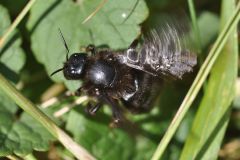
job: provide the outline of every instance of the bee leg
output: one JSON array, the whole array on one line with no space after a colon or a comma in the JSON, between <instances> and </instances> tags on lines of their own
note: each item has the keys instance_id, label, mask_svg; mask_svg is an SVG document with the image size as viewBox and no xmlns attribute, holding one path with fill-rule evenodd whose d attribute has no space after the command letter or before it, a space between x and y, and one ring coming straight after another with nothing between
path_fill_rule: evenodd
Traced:
<instances>
[{"instance_id":1,"label":"bee leg","mask_svg":"<svg viewBox=\"0 0 240 160\"><path fill-rule=\"evenodd\" d=\"M96 55L96 49L95 45L91 44L90 44L86 47L86 51L91 53L93 57L94 56Z\"/></svg>"},{"instance_id":2,"label":"bee leg","mask_svg":"<svg viewBox=\"0 0 240 160\"><path fill-rule=\"evenodd\" d=\"M124 120L124 118L122 112L120 108L120 106L119 106L117 101L109 97L105 96L104 95L103 99L106 103L112 107L112 110L114 123L119 123L119 122Z\"/></svg>"},{"instance_id":3,"label":"bee leg","mask_svg":"<svg viewBox=\"0 0 240 160\"><path fill-rule=\"evenodd\" d=\"M92 89L92 87L91 83L86 83L84 84L78 89L74 92L74 95L77 96L81 96L82 93L86 93L87 92L91 89Z\"/></svg>"},{"instance_id":4,"label":"bee leg","mask_svg":"<svg viewBox=\"0 0 240 160\"><path fill-rule=\"evenodd\" d=\"M93 106L92 103L88 103L88 105L85 109L86 112L91 115L95 115L97 111L101 108L102 104L101 103L97 103L97 104Z\"/></svg>"},{"instance_id":5,"label":"bee leg","mask_svg":"<svg viewBox=\"0 0 240 160\"><path fill-rule=\"evenodd\" d=\"M112 106L113 117L114 123L119 123L119 122L124 120L122 113L122 112L118 107L114 106Z\"/></svg>"},{"instance_id":6,"label":"bee leg","mask_svg":"<svg viewBox=\"0 0 240 160\"><path fill-rule=\"evenodd\" d=\"M82 91L82 87L81 87L75 91L74 94L76 96L81 96Z\"/></svg>"}]
</instances>

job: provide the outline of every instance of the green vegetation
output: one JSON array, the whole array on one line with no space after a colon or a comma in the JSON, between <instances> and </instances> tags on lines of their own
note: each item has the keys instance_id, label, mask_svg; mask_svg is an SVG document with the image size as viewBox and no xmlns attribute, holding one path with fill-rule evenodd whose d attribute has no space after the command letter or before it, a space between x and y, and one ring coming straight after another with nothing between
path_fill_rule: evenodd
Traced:
<instances>
[{"instance_id":1,"label":"green vegetation","mask_svg":"<svg viewBox=\"0 0 240 160\"><path fill-rule=\"evenodd\" d=\"M240 4L233 0L209 1L153 0L149 1L139 0L101 0L82 1L58 0L49 1L45 0L21 0L15 1L0 1L0 149L0 157L6 157L10 159L100 159L108 160L117 159L135 159L194 160L222 159L235 160L240 159L239 125L240 113L238 78L238 39L237 26L240 16ZM158 102L150 113L139 115L125 114L132 123L126 123L124 127L111 128L111 113L107 106L99 111L96 116L88 116L84 111L86 104L86 97L80 97L81 103L75 104L80 98L65 95L66 90L74 91L81 85L81 81L68 81L60 73L53 77L49 76L52 72L61 67L65 59L65 50L58 32L59 27L62 31L71 53L78 52L89 44L95 44L96 46L107 45L111 48L116 49L126 48L143 31L147 31L160 24L170 17L183 14L188 16L193 27L188 32L196 39L195 49L198 59L198 65L193 73L188 75L183 81L174 81L164 85ZM70 110L63 114L59 111L70 106Z\"/></svg>"}]
</instances>

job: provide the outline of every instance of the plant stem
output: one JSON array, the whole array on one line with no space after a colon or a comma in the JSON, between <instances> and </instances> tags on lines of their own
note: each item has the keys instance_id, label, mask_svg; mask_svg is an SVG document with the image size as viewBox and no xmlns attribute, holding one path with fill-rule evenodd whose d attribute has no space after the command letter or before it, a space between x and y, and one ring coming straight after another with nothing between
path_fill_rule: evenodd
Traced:
<instances>
[{"instance_id":1,"label":"plant stem","mask_svg":"<svg viewBox=\"0 0 240 160\"><path fill-rule=\"evenodd\" d=\"M95 15L96 15L96 14L105 4L108 0L102 0L102 1L92 13L86 18L85 19L82 23L83 24L84 24L88 21Z\"/></svg>"},{"instance_id":2,"label":"plant stem","mask_svg":"<svg viewBox=\"0 0 240 160\"><path fill-rule=\"evenodd\" d=\"M25 16L32 6L36 1L37 0L30 0L28 3L21 12L18 16L14 21L10 27L8 28L6 32L0 40L0 49L2 48L5 42L9 36L13 31L16 27L21 21Z\"/></svg>"},{"instance_id":3,"label":"plant stem","mask_svg":"<svg viewBox=\"0 0 240 160\"><path fill-rule=\"evenodd\" d=\"M11 84L0 74L0 89L4 92L18 105L26 112L29 114L38 121L55 137L77 158L80 159L94 160L95 158L90 154L89 154L87 150L80 146L76 143L62 130L48 117L37 107L20 93L15 87Z\"/></svg>"},{"instance_id":4,"label":"plant stem","mask_svg":"<svg viewBox=\"0 0 240 160\"><path fill-rule=\"evenodd\" d=\"M23 160L18 157L14 155L9 155L5 157L9 158L7 159L14 160Z\"/></svg>"},{"instance_id":5,"label":"plant stem","mask_svg":"<svg viewBox=\"0 0 240 160\"><path fill-rule=\"evenodd\" d=\"M188 0L188 4L189 8L188 6L190 12L192 23L193 28L195 36L196 36L197 42L197 53L201 53L202 44L201 43L201 38L199 32L200 34L198 24L197 25L196 13L194 7L193 0Z\"/></svg>"},{"instance_id":6,"label":"plant stem","mask_svg":"<svg viewBox=\"0 0 240 160\"><path fill-rule=\"evenodd\" d=\"M173 119L166 132L159 144L152 158L152 160L156 160L160 159L170 141L177 129L191 105L193 101L197 95L208 75L213 65L220 53L223 47L226 42L228 37L233 30L237 25L238 22L240 18L240 2L239 2L235 11L226 25L218 37L212 48L209 53L209 54L206 59L199 71L192 85L184 99L174 118Z\"/></svg>"}]
</instances>

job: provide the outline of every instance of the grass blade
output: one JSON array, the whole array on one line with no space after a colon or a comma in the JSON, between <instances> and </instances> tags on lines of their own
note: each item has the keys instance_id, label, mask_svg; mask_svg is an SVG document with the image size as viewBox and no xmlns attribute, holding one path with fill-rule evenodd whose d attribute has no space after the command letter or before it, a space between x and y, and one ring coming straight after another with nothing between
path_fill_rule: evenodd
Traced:
<instances>
[{"instance_id":1,"label":"grass blade","mask_svg":"<svg viewBox=\"0 0 240 160\"><path fill-rule=\"evenodd\" d=\"M177 129L184 117L198 93L203 84L207 77L212 67L220 53L223 47L226 42L228 37L233 30L236 26L240 18L240 4L239 2L236 9L222 31L218 37L211 50L199 71L192 85L182 103L180 107L172 121L161 141L156 150L151 160L155 160L160 159L167 146Z\"/></svg>"},{"instance_id":2,"label":"grass blade","mask_svg":"<svg viewBox=\"0 0 240 160\"><path fill-rule=\"evenodd\" d=\"M38 121L55 137L76 157L79 159L86 159L91 160L95 159L92 155L87 152L84 148L80 146L76 143L62 130L49 118L20 93L16 88L12 85L0 74L0 89L7 95L17 104L26 112L29 114Z\"/></svg>"},{"instance_id":3,"label":"grass blade","mask_svg":"<svg viewBox=\"0 0 240 160\"><path fill-rule=\"evenodd\" d=\"M21 21L23 19L30 9L35 2L37 0L30 0L27 5L26 5L22 11L15 20L12 24L8 29L4 35L4 36L0 38L0 49L2 48L5 42L9 36Z\"/></svg>"},{"instance_id":4,"label":"grass blade","mask_svg":"<svg viewBox=\"0 0 240 160\"><path fill-rule=\"evenodd\" d=\"M192 22L192 24L195 36L197 40L197 52L200 53L201 53L202 44L201 41L199 29L197 22L196 14L195 11L194 7L193 0L188 0L188 4L191 18Z\"/></svg>"},{"instance_id":5,"label":"grass blade","mask_svg":"<svg viewBox=\"0 0 240 160\"><path fill-rule=\"evenodd\" d=\"M237 34L236 29L232 32L221 54L214 65L211 74L205 94L201 103L193 124L191 131L188 137L181 156L181 160L190 159L216 159L229 119L229 115L231 108L231 103L235 95L235 84L237 77L237 70L238 66L237 62L238 50ZM222 10L221 25L225 24L235 7L235 0L223 0L222 6Z\"/></svg>"}]
</instances>

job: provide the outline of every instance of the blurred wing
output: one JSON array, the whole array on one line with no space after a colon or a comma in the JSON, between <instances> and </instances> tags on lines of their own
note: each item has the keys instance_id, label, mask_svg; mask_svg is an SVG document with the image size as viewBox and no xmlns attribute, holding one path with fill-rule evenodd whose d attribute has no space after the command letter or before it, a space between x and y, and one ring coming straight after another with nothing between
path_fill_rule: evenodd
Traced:
<instances>
[{"instance_id":1,"label":"blurred wing","mask_svg":"<svg viewBox=\"0 0 240 160\"><path fill-rule=\"evenodd\" d=\"M174 26L172 26L169 24L165 24L161 29L157 30L152 30L144 39L143 45L137 49L130 48L125 51L122 57L122 62L130 67L146 72L155 76L162 76L162 75L179 78L181 79L184 73L191 72L193 67L197 64L197 59L195 55L187 48L184 42L184 34Z\"/></svg>"}]
</instances>

